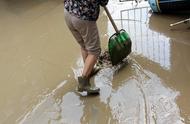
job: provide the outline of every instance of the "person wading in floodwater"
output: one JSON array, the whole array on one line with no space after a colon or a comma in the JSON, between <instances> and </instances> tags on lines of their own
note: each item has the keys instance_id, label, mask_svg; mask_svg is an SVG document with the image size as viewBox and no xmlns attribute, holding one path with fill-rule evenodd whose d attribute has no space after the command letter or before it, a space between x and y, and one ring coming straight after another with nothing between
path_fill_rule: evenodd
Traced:
<instances>
[{"instance_id":1,"label":"person wading in floodwater","mask_svg":"<svg viewBox=\"0 0 190 124\"><path fill-rule=\"evenodd\" d=\"M78 86L77 90L80 92L87 91L88 94L93 93L99 93L100 89L96 87L92 87L90 83L90 79L91 75L97 70L94 67L101 52L100 41L96 22L98 18L100 9L100 6L104 6L108 4L108 0L64 0L64 8L65 6L64 12L66 23L71 32L80 46L81 48L81 53L83 58L84 64L82 75L78 77Z\"/></svg>"}]
</instances>

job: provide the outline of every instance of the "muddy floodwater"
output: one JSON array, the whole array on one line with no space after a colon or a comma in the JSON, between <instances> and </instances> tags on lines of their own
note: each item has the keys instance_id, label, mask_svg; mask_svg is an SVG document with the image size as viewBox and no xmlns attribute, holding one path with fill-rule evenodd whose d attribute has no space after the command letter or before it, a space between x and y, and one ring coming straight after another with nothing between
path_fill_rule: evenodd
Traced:
<instances>
[{"instance_id":1,"label":"muddy floodwater","mask_svg":"<svg viewBox=\"0 0 190 124\"><path fill-rule=\"evenodd\" d=\"M108 67L104 66L98 74L91 79L92 83L101 88L99 96L94 96L82 97L74 91L77 85L76 77L81 74L83 65L79 47L65 24L63 3L62 0L0 0L0 124L99 124L190 124L190 24L188 23L178 25L173 27L169 27L170 24L190 17L190 14L166 15L156 14L152 13L147 2L142 2L137 5L135 2L119 2L119 0L110 0L108 7L119 29L125 29L130 35L132 42L132 52L128 57L128 61L115 67ZM102 50L107 49L107 45L109 38L115 31L102 8L97 22L101 41Z\"/></svg>"}]
</instances>

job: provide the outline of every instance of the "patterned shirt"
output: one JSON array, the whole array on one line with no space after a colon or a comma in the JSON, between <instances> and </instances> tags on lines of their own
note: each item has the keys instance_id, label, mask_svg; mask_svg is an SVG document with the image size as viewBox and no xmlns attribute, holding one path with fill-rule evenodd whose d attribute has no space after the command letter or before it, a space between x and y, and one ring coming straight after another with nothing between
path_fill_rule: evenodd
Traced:
<instances>
[{"instance_id":1,"label":"patterned shirt","mask_svg":"<svg viewBox=\"0 0 190 124\"><path fill-rule=\"evenodd\" d=\"M100 5L103 6L107 5L108 1L109 0L64 0L64 5L66 10L73 15L83 20L94 21L96 21L98 18L100 9Z\"/></svg>"}]
</instances>

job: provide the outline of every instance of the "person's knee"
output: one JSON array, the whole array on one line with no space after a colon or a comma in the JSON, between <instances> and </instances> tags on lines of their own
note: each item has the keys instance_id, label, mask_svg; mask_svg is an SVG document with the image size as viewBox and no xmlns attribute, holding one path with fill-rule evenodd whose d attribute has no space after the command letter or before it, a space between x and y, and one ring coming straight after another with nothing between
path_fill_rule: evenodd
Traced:
<instances>
[{"instance_id":1,"label":"person's knee","mask_svg":"<svg viewBox=\"0 0 190 124\"><path fill-rule=\"evenodd\" d=\"M95 50L89 50L88 53L96 56L97 60L100 55L101 53L101 48L99 48Z\"/></svg>"}]
</instances>

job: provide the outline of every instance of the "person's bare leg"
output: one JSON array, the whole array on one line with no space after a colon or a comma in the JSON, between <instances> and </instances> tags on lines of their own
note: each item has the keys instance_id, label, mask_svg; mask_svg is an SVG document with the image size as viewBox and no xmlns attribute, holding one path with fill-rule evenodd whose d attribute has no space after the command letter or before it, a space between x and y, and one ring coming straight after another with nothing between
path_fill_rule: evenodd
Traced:
<instances>
[{"instance_id":1,"label":"person's bare leg","mask_svg":"<svg viewBox=\"0 0 190 124\"><path fill-rule=\"evenodd\" d=\"M85 61L87 57L88 54L87 51L82 48L81 47L81 52L84 64L85 62Z\"/></svg>"},{"instance_id":2,"label":"person's bare leg","mask_svg":"<svg viewBox=\"0 0 190 124\"><path fill-rule=\"evenodd\" d=\"M96 65L97 57L96 56L92 54L88 54L85 61L84 66L84 67L83 71L82 76L88 77L89 76L91 72L94 67L95 63Z\"/></svg>"}]
</instances>

